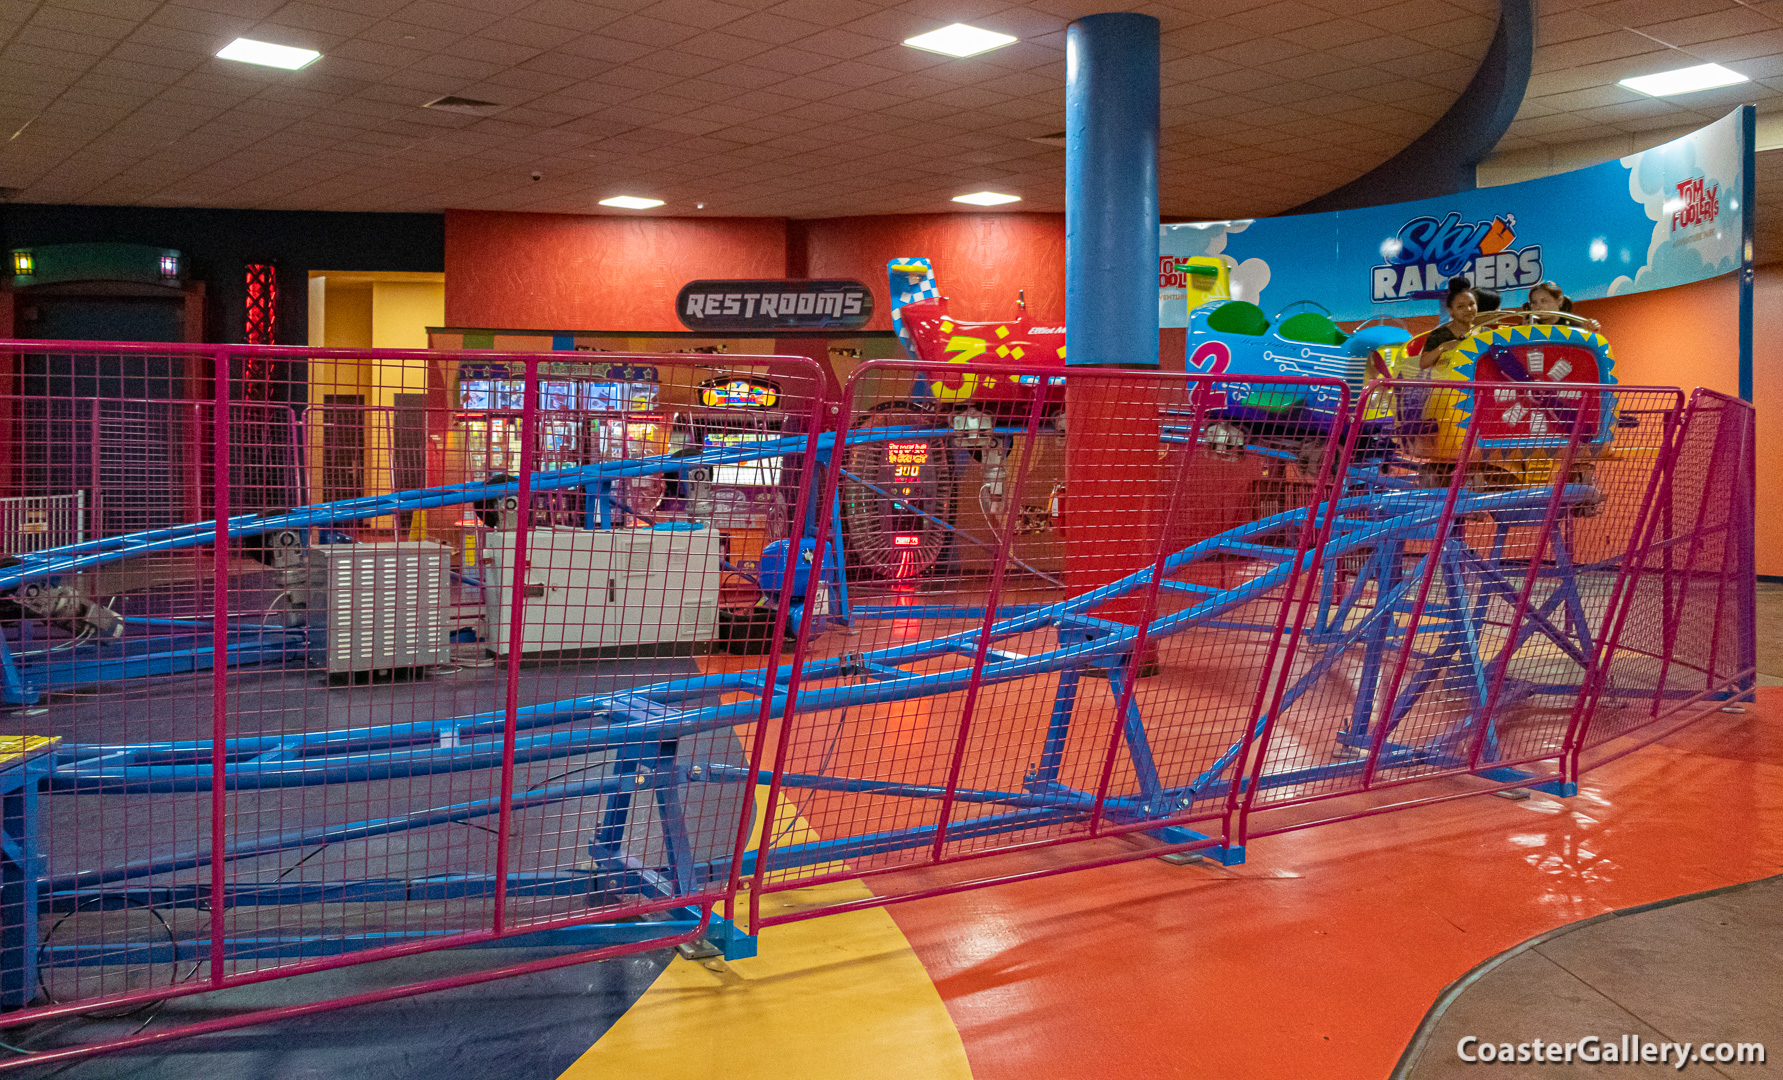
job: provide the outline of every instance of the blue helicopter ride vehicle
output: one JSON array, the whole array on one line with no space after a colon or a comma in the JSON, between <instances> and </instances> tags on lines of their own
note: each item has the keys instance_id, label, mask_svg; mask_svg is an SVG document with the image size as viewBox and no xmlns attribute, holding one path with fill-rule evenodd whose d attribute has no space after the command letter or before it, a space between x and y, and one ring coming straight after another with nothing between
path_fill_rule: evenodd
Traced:
<instances>
[{"instance_id":1,"label":"blue helicopter ride vehicle","mask_svg":"<svg viewBox=\"0 0 1783 1080\"><path fill-rule=\"evenodd\" d=\"M1374 324L1346 334L1327 314L1303 304L1291 304L1272 319L1254 303L1230 299L1202 304L1189 314L1186 366L1190 372L1231 376L1240 380L1288 376L1341 380L1349 387L1354 404L1367 381L1393 369L1411 335L1400 327ZM1342 394L1329 384L1299 389L1253 386L1241 381L1221 386L1212 400L1204 436L1211 447L1234 455L1247 444L1293 453L1305 462L1326 444L1333 426L1338 423ZM1393 417L1384 413L1366 418L1358 453L1364 458L1380 456L1392 446Z\"/></svg>"}]
</instances>

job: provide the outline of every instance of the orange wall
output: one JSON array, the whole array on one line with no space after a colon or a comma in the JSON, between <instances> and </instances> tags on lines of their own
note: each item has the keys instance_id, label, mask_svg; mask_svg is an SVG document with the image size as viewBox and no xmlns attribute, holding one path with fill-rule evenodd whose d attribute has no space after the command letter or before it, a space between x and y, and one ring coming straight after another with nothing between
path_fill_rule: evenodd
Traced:
<instances>
[{"instance_id":1,"label":"orange wall","mask_svg":"<svg viewBox=\"0 0 1783 1080\"><path fill-rule=\"evenodd\" d=\"M1754 317L1754 400L1757 411L1757 574L1783 575L1783 264L1759 268L1756 275Z\"/></svg>"},{"instance_id":2,"label":"orange wall","mask_svg":"<svg viewBox=\"0 0 1783 1080\"><path fill-rule=\"evenodd\" d=\"M886 263L895 256L925 256L933 260L943 293L951 298L954 311L968 319L1013 318L1020 289L1035 320L1061 324L1064 316L1064 226L1062 214L936 214L796 221L762 218L641 218L462 211L446 212L446 323L451 326L571 330L681 331L672 304L681 285L700 278L778 279L789 275L857 279L873 288L876 312L867 329L891 330Z\"/></svg>"},{"instance_id":3,"label":"orange wall","mask_svg":"<svg viewBox=\"0 0 1783 1080\"><path fill-rule=\"evenodd\" d=\"M1622 383L1693 388L1701 386L1737 395L1738 387L1737 287L1733 274L1687 286L1578 303L1577 313L1598 320L1616 355L1617 380Z\"/></svg>"},{"instance_id":4,"label":"orange wall","mask_svg":"<svg viewBox=\"0 0 1783 1080\"><path fill-rule=\"evenodd\" d=\"M950 312L967 320L998 320L1016 317L1018 291L1024 291L1031 317L1042 324L1063 325L1065 309L1065 232L1063 215L1003 213L908 215L811 220L804 222L809 277L855 278L874 290L875 313L869 329L891 330L886 264L894 257L929 257L934 267L940 292L950 299Z\"/></svg>"},{"instance_id":5,"label":"orange wall","mask_svg":"<svg viewBox=\"0 0 1783 1080\"><path fill-rule=\"evenodd\" d=\"M768 279L786 276L786 222L776 218L622 218L610 216L448 211L445 224L446 322L450 326L521 329L681 331L672 306L679 289L688 281L706 278Z\"/></svg>"},{"instance_id":6,"label":"orange wall","mask_svg":"<svg viewBox=\"0 0 1783 1080\"><path fill-rule=\"evenodd\" d=\"M1578 303L1578 313L1599 320L1616 353L1619 383L1679 387L1687 391L1700 386L1730 394L1738 393L1737 281L1733 274L1689 286ZM1783 266L1759 267L1756 280L1754 334L1754 403L1757 411L1758 467L1756 563L1759 574L1783 575L1783 466Z\"/></svg>"}]
</instances>

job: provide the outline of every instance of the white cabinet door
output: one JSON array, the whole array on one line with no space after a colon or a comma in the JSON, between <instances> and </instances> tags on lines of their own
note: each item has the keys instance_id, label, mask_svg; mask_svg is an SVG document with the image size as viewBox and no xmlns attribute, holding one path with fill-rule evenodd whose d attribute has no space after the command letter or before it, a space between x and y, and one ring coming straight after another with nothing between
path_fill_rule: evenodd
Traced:
<instances>
[{"instance_id":1,"label":"white cabinet door","mask_svg":"<svg viewBox=\"0 0 1783 1080\"><path fill-rule=\"evenodd\" d=\"M569 651L627 645L711 640L717 635L717 600L720 574L718 540L715 530L625 529L595 531L555 527L529 533L522 653ZM490 637L498 655L507 652L513 535L496 533L484 542Z\"/></svg>"}]
</instances>

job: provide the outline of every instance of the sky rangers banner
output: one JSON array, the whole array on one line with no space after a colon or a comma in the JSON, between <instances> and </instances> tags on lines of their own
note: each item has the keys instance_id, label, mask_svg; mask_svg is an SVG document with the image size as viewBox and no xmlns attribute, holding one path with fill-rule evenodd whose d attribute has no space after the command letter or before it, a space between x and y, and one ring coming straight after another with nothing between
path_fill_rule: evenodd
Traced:
<instances>
[{"instance_id":1,"label":"sky rangers banner","mask_svg":"<svg viewBox=\"0 0 1783 1080\"><path fill-rule=\"evenodd\" d=\"M1733 271L1740 266L1744 205L1740 114L1736 112L1704 128L1653 149L1571 172L1433 199L1315 215L1161 226L1160 251L1160 326L1186 327L1190 307L1214 299L1250 300L1272 314L1295 301L1322 306L1337 320L1436 315L1450 277L1465 276L1477 286L1498 291L1506 308L1523 304L1528 288L1544 280L1557 280L1573 299L1589 299L1682 285Z\"/></svg>"}]
</instances>

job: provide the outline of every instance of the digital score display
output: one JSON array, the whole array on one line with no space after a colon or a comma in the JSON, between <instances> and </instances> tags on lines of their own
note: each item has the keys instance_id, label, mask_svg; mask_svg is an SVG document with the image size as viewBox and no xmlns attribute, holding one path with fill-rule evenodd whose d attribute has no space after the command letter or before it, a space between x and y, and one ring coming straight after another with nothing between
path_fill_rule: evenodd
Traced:
<instances>
[{"instance_id":1,"label":"digital score display","mask_svg":"<svg viewBox=\"0 0 1783 1080\"><path fill-rule=\"evenodd\" d=\"M700 398L703 405L716 408L735 408L768 409L777 406L781 389L775 382L753 379L733 378L710 380L700 385Z\"/></svg>"},{"instance_id":2,"label":"digital score display","mask_svg":"<svg viewBox=\"0 0 1783 1080\"><path fill-rule=\"evenodd\" d=\"M857 436L846 445L839 507L853 562L883 579L904 580L919 577L933 567L951 547L949 532L954 511L954 453L949 447L950 429L945 418L916 415L908 403L896 402L874 408L852 427Z\"/></svg>"},{"instance_id":3,"label":"digital score display","mask_svg":"<svg viewBox=\"0 0 1783 1080\"><path fill-rule=\"evenodd\" d=\"M916 480L921 478L923 468L929 464L931 448L928 442L891 442L887 444L889 463L893 466L893 480Z\"/></svg>"}]
</instances>

